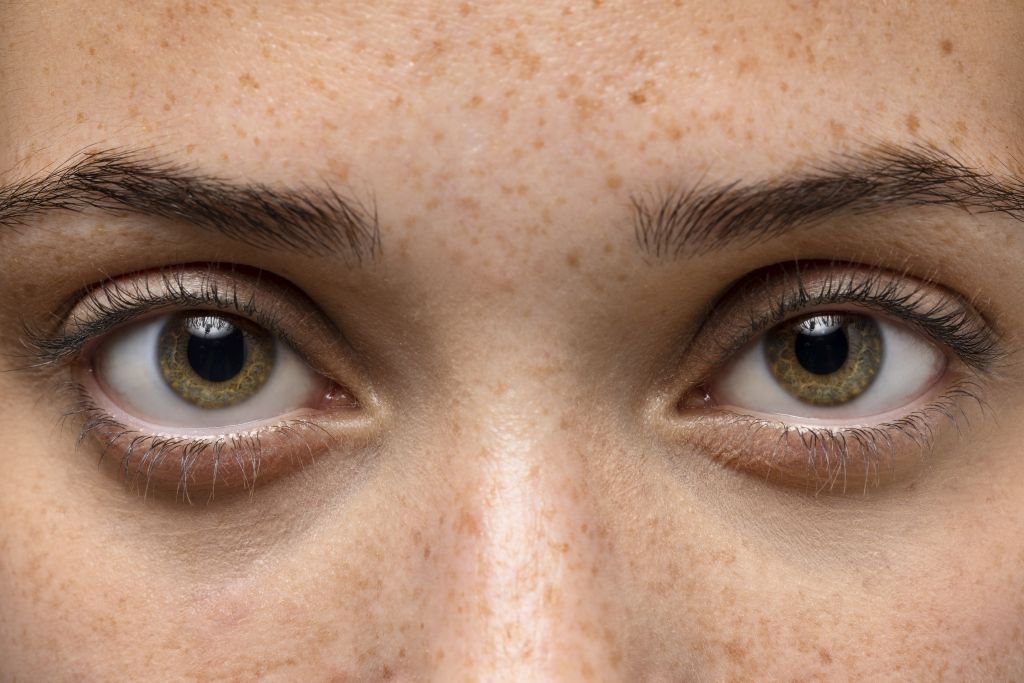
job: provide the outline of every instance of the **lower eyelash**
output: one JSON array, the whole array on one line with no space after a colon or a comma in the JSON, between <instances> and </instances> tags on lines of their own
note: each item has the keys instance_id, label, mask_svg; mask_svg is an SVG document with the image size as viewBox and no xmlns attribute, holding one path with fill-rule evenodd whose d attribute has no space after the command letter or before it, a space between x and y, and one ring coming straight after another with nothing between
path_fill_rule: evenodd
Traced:
<instances>
[{"instance_id":1,"label":"lower eyelash","mask_svg":"<svg viewBox=\"0 0 1024 683\"><path fill-rule=\"evenodd\" d=\"M698 417L694 420L695 443L719 462L730 468L781 480L802 483L816 495L824 493L846 493L852 481L861 485L863 494L891 480L899 469L907 468L928 457L933 448L939 422L947 422L960 437L971 419L967 407L973 403L983 415L992 411L981 397L981 386L976 380L968 378L956 381L931 403L897 420L867 427L827 428L796 425L726 410L719 409L704 418ZM899 456L899 451L905 449L916 451L917 458ZM751 457L752 453L765 453L765 456ZM732 434L722 434L727 428Z\"/></svg>"},{"instance_id":2,"label":"lower eyelash","mask_svg":"<svg viewBox=\"0 0 1024 683\"><path fill-rule=\"evenodd\" d=\"M90 438L100 445L99 463L107 462L110 452L119 451L118 473L128 488L144 497L165 494L190 504L194 502L194 496L205 494L207 502L212 501L217 489L243 490L252 495L258 479L262 482L311 463L324 450L338 445L338 440L326 429L312 420L292 419L244 433L198 438L143 433L116 420L95 404L85 388L78 383L69 388L77 398L75 407L63 415L64 421L73 419L80 424L76 447L81 448Z\"/></svg>"}]
</instances>

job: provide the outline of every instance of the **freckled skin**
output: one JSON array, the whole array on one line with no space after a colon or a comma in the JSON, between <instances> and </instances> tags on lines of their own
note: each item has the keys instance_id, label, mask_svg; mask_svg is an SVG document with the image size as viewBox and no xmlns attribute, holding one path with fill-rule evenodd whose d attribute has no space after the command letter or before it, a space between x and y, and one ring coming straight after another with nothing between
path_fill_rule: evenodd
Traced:
<instances>
[{"instance_id":1,"label":"freckled skin","mask_svg":"<svg viewBox=\"0 0 1024 683\"><path fill-rule=\"evenodd\" d=\"M1024 520L1023 399L1015 376L991 390L999 419L939 440L942 457L921 465L916 477L860 497L818 498L718 467L692 444L671 441L645 423L643 405L677 366L680 340L722 288L751 270L794 258L870 258L894 269L943 267L947 285L992 305L1009 336L1024 328L1021 237L1008 229L998 249L970 238L979 218L937 219L934 236L897 239L889 229L836 238L826 247L807 236L668 265L648 263L635 248L627 209L631 193L670 183L764 178L800 168L820 155L882 140L953 145L975 163L1010 169L1022 157L1024 12L1007 3L822 3L748 7L744 3L590 2L284 3L59 3L43 13L24 3L0 3L0 183L48 169L87 147L145 147L222 176L291 185L333 183L378 204L383 257L362 271L331 255L266 254L195 231L145 228L129 217L52 216L0 257L0 346L13 350L21 314L48 315L64 297L106 275L176 263L229 262L265 268L301 287L342 329L388 408L381 437L359 452L337 451L247 494L190 507L140 499L96 464L95 446L75 451L73 430L57 428L64 398L16 373L0 373L0 680L301 680L1012 680L1024 678Z\"/></svg>"}]
</instances>

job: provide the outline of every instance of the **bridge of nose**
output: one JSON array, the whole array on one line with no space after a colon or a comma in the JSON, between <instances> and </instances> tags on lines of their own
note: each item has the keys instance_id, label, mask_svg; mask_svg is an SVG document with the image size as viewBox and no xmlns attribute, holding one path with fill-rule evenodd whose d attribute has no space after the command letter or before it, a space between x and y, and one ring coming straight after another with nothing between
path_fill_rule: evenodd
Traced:
<instances>
[{"instance_id":1,"label":"bridge of nose","mask_svg":"<svg viewBox=\"0 0 1024 683\"><path fill-rule=\"evenodd\" d=\"M451 510L443 529L445 553L437 594L437 625L434 646L445 655L436 659L439 677L448 681L467 676L474 680L584 680L598 675L603 680L613 679L618 656L615 634L605 626L615 623L617 571L588 474L586 439L573 428L574 421L551 405L524 412L513 395L480 411L464 410L454 418L462 420L456 447L461 462L452 489Z\"/></svg>"}]
</instances>

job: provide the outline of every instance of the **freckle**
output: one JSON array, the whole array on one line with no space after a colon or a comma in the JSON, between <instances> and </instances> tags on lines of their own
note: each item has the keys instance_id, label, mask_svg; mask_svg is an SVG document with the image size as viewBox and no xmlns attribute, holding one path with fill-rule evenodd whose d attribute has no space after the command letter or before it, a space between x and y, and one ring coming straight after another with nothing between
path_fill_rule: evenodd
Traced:
<instances>
[{"instance_id":1,"label":"freckle","mask_svg":"<svg viewBox=\"0 0 1024 683\"><path fill-rule=\"evenodd\" d=\"M84 113L84 112L79 111L76 116L76 122L79 123L83 123L86 121L86 117Z\"/></svg>"},{"instance_id":2,"label":"freckle","mask_svg":"<svg viewBox=\"0 0 1024 683\"><path fill-rule=\"evenodd\" d=\"M757 69L758 61L756 57L749 57L739 60L737 67L737 75L741 76L748 72L752 72Z\"/></svg>"},{"instance_id":3,"label":"freckle","mask_svg":"<svg viewBox=\"0 0 1024 683\"><path fill-rule=\"evenodd\" d=\"M580 255L578 251L575 250L568 253L566 257L566 262L569 267L575 269L579 267L580 263Z\"/></svg>"},{"instance_id":4,"label":"freckle","mask_svg":"<svg viewBox=\"0 0 1024 683\"><path fill-rule=\"evenodd\" d=\"M244 87L253 89L258 90L260 86L257 80L249 73L245 72L238 77L238 83Z\"/></svg>"},{"instance_id":5,"label":"freckle","mask_svg":"<svg viewBox=\"0 0 1024 683\"><path fill-rule=\"evenodd\" d=\"M948 38L940 41L939 46L941 51L944 55L948 55L952 53L954 48L953 42Z\"/></svg>"},{"instance_id":6,"label":"freckle","mask_svg":"<svg viewBox=\"0 0 1024 683\"><path fill-rule=\"evenodd\" d=\"M479 94L475 94L464 104L465 108L476 108L480 106L483 102L483 98Z\"/></svg>"},{"instance_id":7,"label":"freckle","mask_svg":"<svg viewBox=\"0 0 1024 683\"><path fill-rule=\"evenodd\" d=\"M467 2L462 2L459 7L459 14L464 17L467 16L473 12L473 7Z\"/></svg>"},{"instance_id":8,"label":"freckle","mask_svg":"<svg viewBox=\"0 0 1024 683\"><path fill-rule=\"evenodd\" d=\"M846 130L845 125L839 122L834 120L830 120L828 125L832 134L834 138L840 139L845 138L846 134Z\"/></svg>"},{"instance_id":9,"label":"freckle","mask_svg":"<svg viewBox=\"0 0 1024 683\"><path fill-rule=\"evenodd\" d=\"M787 82L784 81L779 83L779 87L780 91L784 93L789 91L789 86Z\"/></svg>"},{"instance_id":10,"label":"freckle","mask_svg":"<svg viewBox=\"0 0 1024 683\"><path fill-rule=\"evenodd\" d=\"M458 517L455 521L453 525L457 532L467 533L474 536L478 536L481 530L479 520L469 510L462 509Z\"/></svg>"},{"instance_id":11,"label":"freckle","mask_svg":"<svg viewBox=\"0 0 1024 683\"><path fill-rule=\"evenodd\" d=\"M636 105L643 105L646 101L646 95L641 91L637 90L629 93L629 97L631 102Z\"/></svg>"},{"instance_id":12,"label":"freckle","mask_svg":"<svg viewBox=\"0 0 1024 683\"><path fill-rule=\"evenodd\" d=\"M906 118L906 126L909 132L913 134L917 132L919 128L920 124L918 117L914 114L909 114Z\"/></svg>"},{"instance_id":13,"label":"freckle","mask_svg":"<svg viewBox=\"0 0 1024 683\"><path fill-rule=\"evenodd\" d=\"M614 190L619 188L623 185L623 180L621 176L617 174L610 174L606 179L606 183L607 187Z\"/></svg>"},{"instance_id":14,"label":"freckle","mask_svg":"<svg viewBox=\"0 0 1024 683\"><path fill-rule=\"evenodd\" d=\"M396 58L394 54L390 52L386 52L382 57L384 64L388 67L393 67L396 63Z\"/></svg>"},{"instance_id":15,"label":"freckle","mask_svg":"<svg viewBox=\"0 0 1024 683\"><path fill-rule=\"evenodd\" d=\"M968 130L967 124L962 120L957 120L955 123L955 128L958 133L963 134L967 134Z\"/></svg>"}]
</instances>

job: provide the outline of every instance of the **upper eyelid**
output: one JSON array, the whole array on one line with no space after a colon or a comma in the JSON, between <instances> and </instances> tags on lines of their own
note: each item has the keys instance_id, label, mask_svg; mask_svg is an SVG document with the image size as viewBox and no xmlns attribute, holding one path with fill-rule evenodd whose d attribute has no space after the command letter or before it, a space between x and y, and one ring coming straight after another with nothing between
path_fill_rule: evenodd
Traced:
<instances>
[{"instance_id":1,"label":"upper eyelid","mask_svg":"<svg viewBox=\"0 0 1024 683\"><path fill-rule=\"evenodd\" d=\"M30 351L35 367L62 367L79 357L91 342L157 312L192 308L230 312L248 318L270 331L308 363L314 370L346 385L355 378L363 376L356 366L354 356L343 334L311 300L288 283L279 281L263 271L250 272L232 267L194 266L188 265L116 277L85 290L66 311L56 330L38 330L24 325L23 342ZM292 328L301 328L301 334L292 333Z\"/></svg>"},{"instance_id":2,"label":"upper eyelid","mask_svg":"<svg viewBox=\"0 0 1024 683\"><path fill-rule=\"evenodd\" d=\"M733 283L719 299L684 351L689 366L697 366L696 374L689 379L699 382L768 329L800 314L831 306L855 306L888 315L897 322L911 326L953 352L976 370L992 370L1005 355L999 337L985 319L961 296L907 275L856 264L797 265L799 267L770 267Z\"/></svg>"}]
</instances>

